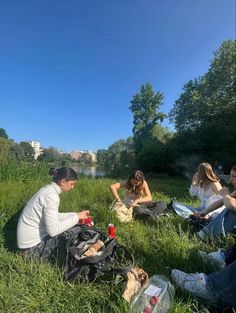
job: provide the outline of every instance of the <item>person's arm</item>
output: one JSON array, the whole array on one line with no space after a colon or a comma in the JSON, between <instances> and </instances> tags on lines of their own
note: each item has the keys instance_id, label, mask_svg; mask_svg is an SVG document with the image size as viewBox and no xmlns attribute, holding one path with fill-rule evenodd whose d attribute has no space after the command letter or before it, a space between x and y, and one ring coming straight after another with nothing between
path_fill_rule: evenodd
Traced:
<instances>
[{"instance_id":1,"label":"person's arm","mask_svg":"<svg viewBox=\"0 0 236 313\"><path fill-rule=\"evenodd\" d=\"M208 214L213 211L214 211L219 208L223 205L224 205L223 199L219 199L203 210L199 212L196 212L195 211L196 215L204 216Z\"/></svg>"},{"instance_id":2,"label":"person's arm","mask_svg":"<svg viewBox=\"0 0 236 313\"><path fill-rule=\"evenodd\" d=\"M193 196L198 196L199 192L199 186L197 184L197 174L196 172L193 176L191 184L189 191L190 195Z\"/></svg>"},{"instance_id":3,"label":"person's arm","mask_svg":"<svg viewBox=\"0 0 236 313\"><path fill-rule=\"evenodd\" d=\"M218 194L222 188L222 184L221 186L220 182L214 182L211 184L211 188L214 193Z\"/></svg>"},{"instance_id":4,"label":"person's arm","mask_svg":"<svg viewBox=\"0 0 236 313\"><path fill-rule=\"evenodd\" d=\"M76 225L79 221L79 219L87 218L90 214L90 211L73 212L59 213L58 211L60 202L59 197L56 197L55 194L48 194L44 199L44 212L43 210L45 224L47 233L52 237L62 233L63 232Z\"/></svg>"},{"instance_id":5,"label":"person's arm","mask_svg":"<svg viewBox=\"0 0 236 313\"><path fill-rule=\"evenodd\" d=\"M115 200L118 200L116 201L121 202L120 195L119 197L118 191L122 186L123 188L123 183L118 182L113 184L110 186L110 188Z\"/></svg>"},{"instance_id":6,"label":"person's arm","mask_svg":"<svg viewBox=\"0 0 236 313\"><path fill-rule=\"evenodd\" d=\"M219 193L223 198L224 203L225 207L229 209L229 210L236 211L236 191L235 191L230 194L229 190L227 189L229 188L223 187L220 191Z\"/></svg>"},{"instance_id":7,"label":"person's arm","mask_svg":"<svg viewBox=\"0 0 236 313\"><path fill-rule=\"evenodd\" d=\"M61 214L58 212L60 200L59 197L52 193L45 196L44 200L43 198L44 206L43 215L45 223L47 233L52 237L53 237L63 232L72 227L76 224L78 223L78 215L76 212L72 213L63 213Z\"/></svg>"},{"instance_id":8,"label":"person's arm","mask_svg":"<svg viewBox=\"0 0 236 313\"><path fill-rule=\"evenodd\" d=\"M222 197L223 198L215 202L207 208L201 211L199 215L203 216L217 209L223 205L225 205L225 207L233 211L236 211L236 191L230 194L227 188L223 187L220 191L219 193Z\"/></svg>"},{"instance_id":9,"label":"person's arm","mask_svg":"<svg viewBox=\"0 0 236 313\"><path fill-rule=\"evenodd\" d=\"M144 197L142 197L138 198L133 201L131 206L133 207L134 206L138 204L139 203L144 203L152 201L152 196L148 185L146 181L144 181L143 185L143 189Z\"/></svg>"}]
</instances>

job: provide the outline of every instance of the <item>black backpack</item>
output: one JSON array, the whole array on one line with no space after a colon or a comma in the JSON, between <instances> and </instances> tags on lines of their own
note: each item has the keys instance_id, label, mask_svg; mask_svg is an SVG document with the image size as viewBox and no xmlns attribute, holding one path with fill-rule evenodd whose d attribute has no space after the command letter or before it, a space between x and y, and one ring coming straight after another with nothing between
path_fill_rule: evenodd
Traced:
<instances>
[{"instance_id":1,"label":"black backpack","mask_svg":"<svg viewBox=\"0 0 236 313\"><path fill-rule=\"evenodd\" d=\"M125 275L133 268L133 257L124 246L118 244L115 238L110 238L104 233L94 228L89 227L86 225L78 225L67 231L66 254L66 261L64 275L64 280L68 282L73 282L77 281L81 282L86 281L111 280L115 279L116 275ZM99 240L103 241L104 245L99 255L96 255L82 258L82 256L90 246Z\"/></svg>"},{"instance_id":2,"label":"black backpack","mask_svg":"<svg viewBox=\"0 0 236 313\"><path fill-rule=\"evenodd\" d=\"M168 215L168 206L166 202L162 201L158 201L154 202L150 202L139 206L135 206L133 210L133 215L135 219L145 219L145 220L151 217L157 217L165 215Z\"/></svg>"}]
</instances>

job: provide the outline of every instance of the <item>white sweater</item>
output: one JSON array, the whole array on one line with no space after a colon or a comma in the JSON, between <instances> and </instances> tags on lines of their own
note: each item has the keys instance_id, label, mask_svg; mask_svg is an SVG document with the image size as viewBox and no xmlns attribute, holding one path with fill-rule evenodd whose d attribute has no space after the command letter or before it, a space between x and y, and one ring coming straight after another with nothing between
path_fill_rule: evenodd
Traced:
<instances>
[{"instance_id":1,"label":"white sweater","mask_svg":"<svg viewBox=\"0 0 236 313\"><path fill-rule=\"evenodd\" d=\"M18 221L17 230L17 244L19 248L24 249L29 248L35 246L41 242L47 235L53 237L67 230L77 224L78 220L78 216L76 212L70 213L59 213L58 211L60 202L60 198L61 188L54 182L42 188L32 197L26 205L22 212Z\"/></svg>"}]
</instances>

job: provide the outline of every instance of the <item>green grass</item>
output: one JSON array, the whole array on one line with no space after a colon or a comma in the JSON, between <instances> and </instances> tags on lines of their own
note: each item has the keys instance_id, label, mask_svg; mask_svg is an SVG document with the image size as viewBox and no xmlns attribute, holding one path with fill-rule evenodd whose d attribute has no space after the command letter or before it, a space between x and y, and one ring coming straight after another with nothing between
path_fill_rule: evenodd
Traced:
<instances>
[{"instance_id":1,"label":"green grass","mask_svg":"<svg viewBox=\"0 0 236 313\"><path fill-rule=\"evenodd\" d=\"M76 285L64 283L61 272L56 266L49 264L41 264L35 261L26 261L15 252L15 227L19 213L30 198L39 188L50 181L46 168L30 168L26 165L19 168L15 165L5 170L1 168L0 196L0 312L9 312L25 313L36 312L59 313L64 312L99 313L105 312L124 313L129 312L129 306L122 298L122 285L85 283ZM171 269L176 268L190 272L199 271L210 272L215 269L202 261L197 254L197 250L202 249L212 251L217 248L229 245L233 241L230 237L224 240L203 243L193 233L186 221L178 217L164 217L145 223L134 221L128 224L121 224L109 209L112 199L109 187L113 180L104 178L96 180L82 177L72 192L61 195L61 211L79 211L85 209L90 209L96 226L107 232L107 225L112 222L116 227L116 236L119 242L127 246L134 257L136 265L141 267L151 276L155 274L163 274L170 278ZM180 177L171 178L165 175L161 175L154 178L147 179L155 200L160 199L168 202L174 197L188 204L197 205L197 201L188 195L188 181ZM174 302L170 311L178 313L200 312L203 303L177 289Z\"/></svg>"}]
</instances>

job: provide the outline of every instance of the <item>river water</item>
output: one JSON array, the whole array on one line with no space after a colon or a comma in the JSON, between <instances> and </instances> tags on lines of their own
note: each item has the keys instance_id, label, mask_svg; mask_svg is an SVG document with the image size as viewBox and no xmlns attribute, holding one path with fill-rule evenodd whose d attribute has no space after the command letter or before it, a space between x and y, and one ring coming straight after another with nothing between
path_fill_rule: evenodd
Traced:
<instances>
[{"instance_id":1,"label":"river water","mask_svg":"<svg viewBox=\"0 0 236 313\"><path fill-rule=\"evenodd\" d=\"M87 167L73 166L72 168L79 174L84 174L82 175L89 176L94 178L97 177L104 177L106 173L105 173L104 169L97 167Z\"/></svg>"}]
</instances>

